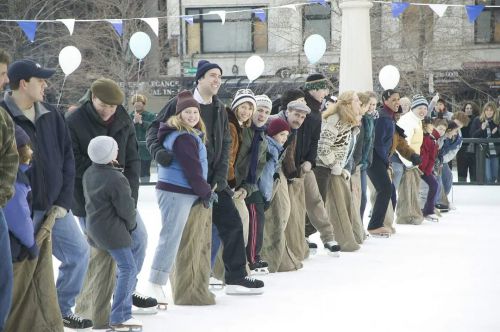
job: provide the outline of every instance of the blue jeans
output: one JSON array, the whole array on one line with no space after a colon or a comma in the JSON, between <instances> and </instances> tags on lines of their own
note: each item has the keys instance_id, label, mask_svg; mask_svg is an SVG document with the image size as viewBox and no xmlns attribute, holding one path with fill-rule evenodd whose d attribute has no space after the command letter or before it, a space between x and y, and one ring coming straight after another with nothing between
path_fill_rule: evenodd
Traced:
<instances>
[{"instance_id":1,"label":"blue jeans","mask_svg":"<svg viewBox=\"0 0 500 332\"><path fill-rule=\"evenodd\" d=\"M216 226L212 222L212 232L211 251L211 267L212 271L215 265L217 255L221 244L221 240Z\"/></svg>"},{"instance_id":2,"label":"blue jeans","mask_svg":"<svg viewBox=\"0 0 500 332\"><path fill-rule=\"evenodd\" d=\"M360 212L361 220L363 223L364 214L365 208L366 210L367 198L367 171L365 170L361 170L360 174L361 182L361 199Z\"/></svg>"},{"instance_id":3,"label":"blue jeans","mask_svg":"<svg viewBox=\"0 0 500 332\"><path fill-rule=\"evenodd\" d=\"M195 195L177 193L161 190L156 190L157 199L162 218L162 226L151 269L149 281L156 284L164 285L166 284L180 244L184 228L188 219L191 208L198 197Z\"/></svg>"},{"instance_id":4,"label":"blue jeans","mask_svg":"<svg viewBox=\"0 0 500 332\"><path fill-rule=\"evenodd\" d=\"M115 287L111 312L110 321L110 325L116 325L126 321L132 317L132 294L135 288L137 273L138 275L137 263L133 253L131 247L124 247L126 248L113 249L108 251L115 261L117 265L117 281Z\"/></svg>"},{"instance_id":5,"label":"blue jeans","mask_svg":"<svg viewBox=\"0 0 500 332\"><path fill-rule=\"evenodd\" d=\"M141 271L145 257L146 253L148 236L145 226L140 215L138 211L136 211L136 220L137 226L135 230L131 233L132 241L132 245L131 249L135 259L137 271L137 275ZM83 230L85 230L85 217L79 217L78 219ZM135 284L134 288L135 291Z\"/></svg>"},{"instance_id":6,"label":"blue jeans","mask_svg":"<svg viewBox=\"0 0 500 332\"><path fill-rule=\"evenodd\" d=\"M498 178L499 166L499 160L498 155L497 157L487 158L485 158L485 180L487 184L491 184L495 183Z\"/></svg>"},{"instance_id":7,"label":"blue jeans","mask_svg":"<svg viewBox=\"0 0 500 332\"><path fill-rule=\"evenodd\" d=\"M391 165L392 166L393 174L392 178L396 193L397 193L405 168L404 164L400 162L393 161Z\"/></svg>"},{"instance_id":8,"label":"blue jeans","mask_svg":"<svg viewBox=\"0 0 500 332\"><path fill-rule=\"evenodd\" d=\"M442 190L444 190L445 194L447 195L450 193L453 181L452 171L447 163L444 163L442 169L441 178L443 187Z\"/></svg>"},{"instance_id":9,"label":"blue jeans","mask_svg":"<svg viewBox=\"0 0 500 332\"><path fill-rule=\"evenodd\" d=\"M0 331L4 330L3 329L9 313L12 299L13 281L13 270L9 236L8 229L2 208L0 208Z\"/></svg>"},{"instance_id":10,"label":"blue jeans","mask_svg":"<svg viewBox=\"0 0 500 332\"><path fill-rule=\"evenodd\" d=\"M75 300L82 288L88 265L89 255L89 246L79 228L71 211L69 211L63 218L57 219L52 230L52 248L53 254L61 263L56 284L58 301L62 316L65 317L72 313L72 308L75 304ZM40 227L45 215L45 211L35 210L33 213L33 219L36 233Z\"/></svg>"}]
</instances>

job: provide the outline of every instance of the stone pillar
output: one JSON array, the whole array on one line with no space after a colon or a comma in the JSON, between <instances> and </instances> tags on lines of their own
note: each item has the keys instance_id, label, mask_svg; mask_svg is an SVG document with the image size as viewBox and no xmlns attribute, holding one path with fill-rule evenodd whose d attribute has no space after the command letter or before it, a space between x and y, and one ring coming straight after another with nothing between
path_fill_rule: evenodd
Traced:
<instances>
[{"instance_id":1,"label":"stone pillar","mask_svg":"<svg viewBox=\"0 0 500 332\"><path fill-rule=\"evenodd\" d=\"M343 0L340 6L342 13L341 47L339 92L350 90L360 91L373 90L372 71L371 38L370 33L370 20L369 11L372 6L372 2L368 0Z\"/></svg>"}]
</instances>

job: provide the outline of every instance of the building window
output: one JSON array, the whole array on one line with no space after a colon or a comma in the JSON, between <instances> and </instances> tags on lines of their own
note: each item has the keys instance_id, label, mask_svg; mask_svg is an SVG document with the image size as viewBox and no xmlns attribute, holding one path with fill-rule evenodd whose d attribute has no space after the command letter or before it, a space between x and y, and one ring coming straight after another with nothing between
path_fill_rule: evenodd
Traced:
<instances>
[{"instance_id":1,"label":"building window","mask_svg":"<svg viewBox=\"0 0 500 332\"><path fill-rule=\"evenodd\" d=\"M194 21L192 25L186 23L187 41L187 55L199 53L214 53L267 52L267 22L261 22L251 10L251 7L245 7L229 8L225 8L194 8L186 9L186 15L194 15ZM197 16L199 15L218 10L231 11L246 10L250 11L235 13L227 13L225 23L221 24L220 17L216 14Z\"/></svg>"},{"instance_id":2,"label":"building window","mask_svg":"<svg viewBox=\"0 0 500 332\"><path fill-rule=\"evenodd\" d=\"M481 15L477 19L475 23L475 43L500 43L500 8L485 8ZM500 6L500 0L482 0L480 1L476 1L477 4L488 5L495 5Z\"/></svg>"},{"instance_id":3,"label":"building window","mask_svg":"<svg viewBox=\"0 0 500 332\"><path fill-rule=\"evenodd\" d=\"M315 4L307 5L303 7L303 35L305 40L308 37L313 34L318 34L324 37L324 38L328 46L331 42L331 8L329 3L325 5Z\"/></svg>"}]
</instances>

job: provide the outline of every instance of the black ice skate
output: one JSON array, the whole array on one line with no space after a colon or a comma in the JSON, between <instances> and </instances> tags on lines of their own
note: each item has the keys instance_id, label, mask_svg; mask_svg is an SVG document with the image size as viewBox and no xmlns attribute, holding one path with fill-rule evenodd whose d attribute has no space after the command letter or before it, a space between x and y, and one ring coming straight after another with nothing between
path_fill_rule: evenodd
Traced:
<instances>
[{"instance_id":1,"label":"black ice skate","mask_svg":"<svg viewBox=\"0 0 500 332\"><path fill-rule=\"evenodd\" d=\"M339 254L341 248L339 244L335 241L329 241L324 244L324 247L327 251L328 255L332 256L333 257L337 257L341 256Z\"/></svg>"},{"instance_id":2,"label":"black ice skate","mask_svg":"<svg viewBox=\"0 0 500 332\"><path fill-rule=\"evenodd\" d=\"M135 291L132 296L133 304L132 313L138 315L147 315L156 314L157 312L158 303L157 300L151 297L143 295Z\"/></svg>"},{"instance_id":3,"label":"black ice skate","mask_svg":"<svg viewBox=\"0 0 500 332\"><path fill-rule=\"evenodd\" d=\"M446 213L449 212L450 208L446 205L442 204L436 204L435 207L438 211L442 213Z\"/></svg>"},{"instance_id":4,"label":"black ice skate","mask_svg":"<svg viewBox=\"0 0 500 332\"><path fill-rule=\"evenodd\" d=\"M308 245L309 249L310 256L311 255L315 255L317 253L317 249L318 247L316 243L312 242L311 243L307 237L306 240L306 241Z\"/></svg>"},{"instance_id":5,"label":"black ice skate","mask_svg":"<svg viewBox=\"0 0 500 332\"><path fill-rule=\"evenodd\" d=\"M260 259L254 263L249 263L249 267L252 275L264 275L269 274L268 265L268 263Z\"/></svg>"},{"instance_id":6,"label":"black ice skate","mask_svg":"<svg viewBox=\"0 0 500 332\"><path fill-rule=\"evenodd\" d=\"M71 314L65 317L63 317L63 323L64 327L69 329L73 329L77 331L91 331L93 326L93 322L91 320L80 317L72 313Z\"/></svg>"},{"instance_id":7,"label":"black ice skate","mask_svg":"<svg viewBox=\"0 0 500 332\"><path fill-rule=\"evenodd\" d=\"M231 282L227 282L225 291L227 295L258 295L263 293L264 289L264 283L260 280L258 280L247 276L241 279Z\"/></svg>"}]
</instances>

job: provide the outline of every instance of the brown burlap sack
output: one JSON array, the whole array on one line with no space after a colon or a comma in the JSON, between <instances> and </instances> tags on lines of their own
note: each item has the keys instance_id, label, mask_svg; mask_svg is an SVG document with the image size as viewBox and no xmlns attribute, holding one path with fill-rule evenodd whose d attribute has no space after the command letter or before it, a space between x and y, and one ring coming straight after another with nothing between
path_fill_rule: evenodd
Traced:
<instances>
[{"instance_id":1,"label":"brown burlap sack","mask_svg":"<svg viewBox=\"0 0 500 332\"><path fill-rule=\"evenodd\" d=\"M360 214L361 198L361 173L360 166L357 166L355 171L352 175L350 180L351 192L351 207L350 205L352 220L353 232L357 243L362 244L366 237Z\"/></svg>"},{"instance_id":2,"label":"brown burlap sack","mask_svg":"<svg viewBox=\"0 0 500 332\"><path fill-rule=\"evenodd\" d=\"M355 222L360 224L359 211L355 214L354 205L351 198L351 192L349 184L341 175L329 175L328 184L326 195L326 208L334 229L335 239L339 244L341 248L341 251L349 252L358 250L360 248L359 244L354 235L353 226ZM359 225L356 226L359 233ZM364 232L362 236L364 239Z\"/></svg>"},{"instance_id":3,"label":"brown burlap sack","mask_svg":"<svg viewBox=\"0 0 500 332\"><path fill-rule=\"evenodd\" d=\"M288 191L288 187L286 179L280 170L279 176L279 180L275 182L273 189L273 194L269 208L265 212L265 221L263 235L263 243L261 251L261 256L264 261L268 262L269 266L268 268L271 273L277 272L281 261L285 247L285 233L284 233L290 214L290 201Z\"/></svg>"},{"instance_id":4,"label":"brown burlap sack","mask_svg":"<svg viewBox=\"0 0 500 332\"><path fill-rule=\"evenodd\" d=\"M396 208L396 223L401 224L409 224L418 225L422 223L424 219L419 204L419 191L421 178L419 169L415 167L416 168L407 169L403 174L398 190L398 198Z\"/></svg>"},{"instance_id":5,"label":"brown burlap sack","mask_svg":"<svg viewBox=\"0 0 500 332\"><path fill-rule=\"evenodd\" d=\"M390 201L386 212L383 224L383 226L391 230L393 234L397 232L393 224L394 222L394 212L393 207L391 201ZM376 191L372 183L369 178L368 176L367 178L368 188L370 192L370 198L371 206L373 207L376 197Z\"/></svg>"},{"instance_id":6,"label":"brown burlap sack","mask_svg":"<svg viewBox=\"0 0 500 332\"><path fill-rule=\"evenodd\" d=\"M95 329L103 329L109 327L109 318L111 311L111 301L115 286L116 272L116 263L108 252L91 246L89 263L87 273L84 282L82 290L76 300L76 304L75 313L82 317L92 320Z\"/></svg>"},{"instance_id":7,"label":"brown burlap sack","mask_svg":"<svg viewBox=\"0 0 500 332\"><path fill-rule=\"evenodd\" d=\"M184 229L176 259L174 268L170 277L174 304L179 305L208 305L215 304L215 295L209 291L209 281L211 270L210 255L211 257L211 241L212 213L211 209L205 209L202 204L195 204L191 209L187 223Z\"/></svg>"},{"instance_id":8,"label":"brown burlap sack","mask_svg":"<svg viewBox=\"0 0 500 332\"><path fill-rule=\"evenodd\" d=\"M11 310L4 327L4 331L9 332L29 331L46 332L63 332L64 328L57 298L52 261L52 252L51 231L55 222L55 213L49 213L44 220L40 230L36 233L36 242L40 249L39 258L32 260L26 260L13 264L14 279Z\"/></svg>"},{"instance_id":9,"label":"brown burlap sack","mask_svg":"<svg viewBox=\"0 0 500 332\"><path fill-rule=\"evenodd\" d=\"M303 178L297 178L288 185L288 190L290 201L291 209L289 218L285 228L285 247L278 271L283 272L297 270L303 267L301 261L308 257L309 249L305 237L305 216L306 212L305 205L304 180Z\"/></svg>"}]
</instances>

